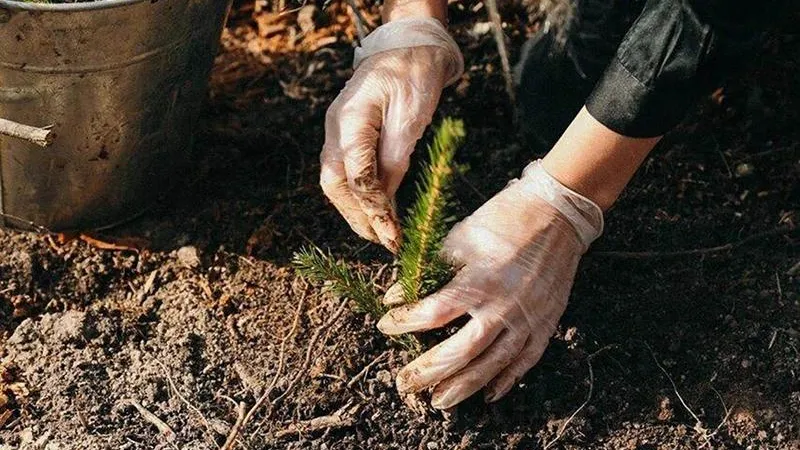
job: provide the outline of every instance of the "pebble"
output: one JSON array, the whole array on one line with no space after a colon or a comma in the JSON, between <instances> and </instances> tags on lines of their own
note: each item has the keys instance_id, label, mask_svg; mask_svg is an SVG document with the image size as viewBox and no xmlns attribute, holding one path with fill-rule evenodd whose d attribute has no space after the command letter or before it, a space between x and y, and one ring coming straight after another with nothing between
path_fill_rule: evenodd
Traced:
<instances>
[{"instance_id":1,"label":"pebble","mask_svg":"<svg viewBox=\"0 0 800 450\"><path fill-rule=\"evenodd\" d=\"M375 376L377 381L386 386L391 387L393 383L393 378L391 374L388 370L379 370Z\"/></svg>"},{"instance_id":2,"label":"pebble","mask_svg":"<svg viewBox=\"0 0 800 450\"><path fill-rule=\"evenodd\" d=\"M754 171L754 165L747 163L744 163L737 165L735 169L735 173L737 177L745 177L751 175Z\"/></svg>"},{"instance_id":3,"label":"pebble","mask_svg":"<svg viewBox=\"0 0 800 450\"><path fill-rule=\"evenodd\" d=\"M196 247L192 246L185 246L180 248L177 252L177 256L178 260L184 267L192 269L199 267L201 263L199 255L199 252Z\"/></svg>"}]
</instances>

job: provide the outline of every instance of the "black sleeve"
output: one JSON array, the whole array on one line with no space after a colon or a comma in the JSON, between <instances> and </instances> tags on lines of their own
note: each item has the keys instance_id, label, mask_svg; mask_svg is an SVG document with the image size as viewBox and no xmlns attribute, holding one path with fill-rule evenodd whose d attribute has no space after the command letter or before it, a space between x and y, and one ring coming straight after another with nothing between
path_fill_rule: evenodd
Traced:
<instances>
[{"instance_id":1,"label":"black sleeve","mask_svg":"<svg viewBox=\"0 0 800 450\"><path fill-rule=\"evenodd\" d=\"M621 134L632 137L653 137L662 135L676 125L699 96L707 92L726 75L735 71L757 54L761 39L769 20L766 14L758 15L753 13L753 4L737 9L737 5L745 3L740 0L729 0L722 5L718 0L649 0L643 10L626 35L616 53L586 103L588 111L603 124ZM770 11L770 0L758 9Z\"/></svg>"}]
</instances>

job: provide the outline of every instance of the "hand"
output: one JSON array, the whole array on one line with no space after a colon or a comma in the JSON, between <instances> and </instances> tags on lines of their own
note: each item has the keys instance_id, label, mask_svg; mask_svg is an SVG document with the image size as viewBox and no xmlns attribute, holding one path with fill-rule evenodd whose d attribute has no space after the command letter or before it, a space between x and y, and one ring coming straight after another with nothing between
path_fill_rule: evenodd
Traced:
<instances>
[{"instance_id":1,"label":"hand","mask_svg":"<svg viewBox=\"0 0 800 450\"><path fill-rule=\"evenodd\" d=\"M602 233L603 221L602 212L593 202L563 186L546 172L538 161L529 165L521 179L514 181L465 220L454 227L444 242L443 254L460 269L453 280L439 291L417 303L393 309L380 320L378 327L384 333L393 335L439 328L465 314L471 316L469 322L454 335L428 351L401 370L397 378L398 391L416 392L435 385L432 400L433 407L445 409L454 406L485 386L485 401L492 402L504 396L541 357L565 309L580 258L594 240Z\"/></svg>"},{"instance_id":2,"label":"hand","mask_svg":"<svg viewBox=\"0 0 800 450\"><path fill-rule=\"evenodd\" d=\"M356 72L327 111L325 144L322 151L320 184L324 192L356 233L365 238L383 245L395 254L399 249L401 232L394 206L394 196L408 168L410 157L417 141L431 121L443 87L461 76L463 60L458 48L441 24L434 19L401 19L380 27L362 42L362 47L356 50Z\"/></svg>"}]
</instances>

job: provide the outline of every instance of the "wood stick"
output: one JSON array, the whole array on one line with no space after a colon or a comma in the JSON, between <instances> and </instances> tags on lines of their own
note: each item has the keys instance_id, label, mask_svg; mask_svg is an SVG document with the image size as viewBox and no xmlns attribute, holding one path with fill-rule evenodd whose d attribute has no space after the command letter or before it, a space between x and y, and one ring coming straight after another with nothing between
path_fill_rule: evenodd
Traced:
<instances>
[{"instance_id":1,"label":"wood stick","mask_svg":"<svg viewBox=\"0 0 800 450\"><path fill-rule=\"evenodd\" d=\"M245 415L247 411L245 402L240 402L237 407L237 419L223 446L220 450L232 450L236 444L236 441L240 433L240 431L245 424Z\"/></svg>"},{"instance_id":2,"label":"wood stick","mask_svg":"<svg viewBox=\"0 0 800 450\"><path fill-rule=\"evenodd\" d=\"M502 28L502 19L500 15L497 0L487 0L486 4L489 18L492 25L493 36L496 43L501 62L502 69L505 83L505 90L513 107L515 103L515 95L513 78L510 63L509 53L505 41L505 34Z\"/></svg>"},{"instance_id":3,"label":"wood stick","mask_svg":"<svg viewBox=\"0 0 800 450\"><path fill-rule=\"evenodd\" d=\"M163 421L144 407L141 403L133 399L126 399L121 401L134 407L146 421L155 426L168 442L174 442L176 438L174 431Z\"/></svg>"},{"instance_id":4,"label":"wood stick","mask_svg":"<svg viewBox=\"0 0 800 450\"><path fill-rule=\"evenodd\" d=\"M52 144L54 136L51 127L38 128L22 124L5 119L0 118L0 135L4 135L28 141L42 147L47 147Z\"/></svg>"},{"instance_id":5,"label":"wood stick","mask_svg":"<svg viewBox=\"0 0 800 450\"><path fill-rule=\"evenodd\" d=\"M361 378L366 376L370 369L374 367L378 363L382 361L387 355L388 357L388 352L384 352L367 365L356 375L347 383L347 388L352 388Z\"/></svg>"}]
</instances>

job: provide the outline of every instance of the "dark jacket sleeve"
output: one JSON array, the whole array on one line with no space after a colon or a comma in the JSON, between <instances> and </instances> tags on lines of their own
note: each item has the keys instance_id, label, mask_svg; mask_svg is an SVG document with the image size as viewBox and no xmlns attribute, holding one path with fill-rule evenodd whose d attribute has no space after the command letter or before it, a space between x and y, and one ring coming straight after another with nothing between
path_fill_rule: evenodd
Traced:
<instances>
[{"instance_id":1,"label":"dark jacket sleeve","mask_svg":"<svg viewBox=\"0 0 800 450\"><path fill-rule=\"evenodd\" d=\"M749 10L735 7L743 1L731 0L722 5L712 4L717 0L649 0L628 32L586 103L588 111L603 124L621 134L633 137L653 137L662 135L680 122L691 105L702 95L715 87L723 77L737 70L756 55L769 20L768 15L753 14L753 4L749 2ZM766 0L765 11L770 9L770 0Z\"/></svg>"}]
</instances>

